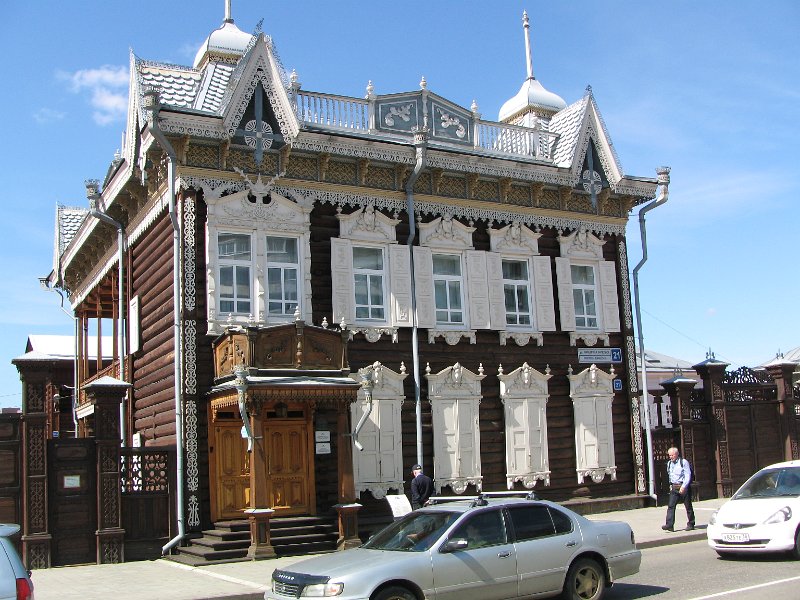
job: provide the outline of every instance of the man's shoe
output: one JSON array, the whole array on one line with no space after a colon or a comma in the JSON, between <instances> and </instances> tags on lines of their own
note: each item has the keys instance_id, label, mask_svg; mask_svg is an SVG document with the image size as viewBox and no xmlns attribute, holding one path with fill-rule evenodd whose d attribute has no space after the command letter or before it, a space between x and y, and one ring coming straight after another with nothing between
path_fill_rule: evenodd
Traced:
<instances>
[{"instance_id":1,"label":"man's shoe","mask_svg":"<svg viewBox=\"0 0 800 600\"><path fill-rule=\"evenodd\" d=\"M696 530L694 529L696 529L694 525L689 525L686 527L686 531Z\"/></svg>"},{"instance_id":2,"label":"man's shoe","mask_svg":"<svg viewBox=\"0 0 800 600\"><path fill-rule=\"evenodd\" d=\"M662 530L667 531L674 532L674 528L670 526L664 525L662 526Z\"/></svg>"}]
</instances>

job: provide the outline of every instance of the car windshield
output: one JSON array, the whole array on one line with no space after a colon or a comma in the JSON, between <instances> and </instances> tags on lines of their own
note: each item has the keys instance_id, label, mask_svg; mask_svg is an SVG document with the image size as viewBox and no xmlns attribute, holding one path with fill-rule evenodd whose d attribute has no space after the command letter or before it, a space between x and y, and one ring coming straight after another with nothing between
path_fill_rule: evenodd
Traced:
<instances>
[{"instance_id":1,"label":"car windshield","mask_svg":"<svg viewBox=\"0 0 800 600\"><path fill-rule=\"evenodd\" d=\"M461 514L457 512L437 511L413 511L401 519L384 528L363 545L364 548L379 550L421 552L429 549Z\"/></svg>"},{"instance_id":2,"label":"car windshield","mask_svg":"<svg viewBox=\"0 0 800 600\"><path fill-rule=\"evenodd\" d=\"M750 478L734 495L732 499L740 499L782 496L795 496L800 495L800 467L787 467L785 468L767 469L760 471Z\"/></svg>"}]
</instances>

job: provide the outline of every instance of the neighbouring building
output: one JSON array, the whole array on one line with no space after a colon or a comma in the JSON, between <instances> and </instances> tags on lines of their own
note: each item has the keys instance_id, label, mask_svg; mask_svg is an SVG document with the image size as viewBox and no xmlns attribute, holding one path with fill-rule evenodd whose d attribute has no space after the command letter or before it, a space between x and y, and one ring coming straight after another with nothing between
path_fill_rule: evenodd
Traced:
<instances>
[{"instance_id":1,"label":"neighbouring building","mask_svg":"<svg viewBox=\"0 0 800 600\"><path fill-rule=\"evenodd\" d=\"M569 105L534 78L529 52L523 85L493 120L438 95L422 81L419 89L380 94L369 83L364 99L303 89L298 74L285 72L270 36L242 32L231 17L229 2L225 20L201 46L192 65L171 65L132 57L126 143L103 182L86 182L92 211L57 254L49 285L65 290L86 332L103 322L112 326L113 362L96 373L79 371L79 388L108 375L131 384L123 402L123 445L177 447L183 455L184 522L190 533L242 515L245 509L272 509L277 516L357 513L362 525L387 515L386 494L403 493L412 463L422 462L440 494L531 488L555 500L644 495L646 484L625 234L630 209L667 192L669 168L659 169L658 178L624 174L591 90ZM81 391L76 412L82 436L92 431L93 408Z\"/></svg>"}]
</instances>

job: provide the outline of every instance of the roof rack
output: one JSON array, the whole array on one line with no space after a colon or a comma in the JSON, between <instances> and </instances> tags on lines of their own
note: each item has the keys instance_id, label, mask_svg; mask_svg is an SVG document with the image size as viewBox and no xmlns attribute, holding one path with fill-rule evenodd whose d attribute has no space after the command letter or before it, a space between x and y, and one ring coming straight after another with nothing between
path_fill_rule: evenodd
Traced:
<instances>
[{"instance_id":1,"label":"roof rack","mask_svg":"<svg viewBox=\"0 0 800 600\"><path fill-rule=\"evenodd\" d=\"M472 501L471 507L484 506L488 505L488 498L497 497L517 497L521 496L528 500L542 500L535 492L529 491L496 491L494 492L482 492L478 495L474 496L432 496L428 501L430 505L434 505L446 502L461 501Z\"/></svg>"}]
</instances>

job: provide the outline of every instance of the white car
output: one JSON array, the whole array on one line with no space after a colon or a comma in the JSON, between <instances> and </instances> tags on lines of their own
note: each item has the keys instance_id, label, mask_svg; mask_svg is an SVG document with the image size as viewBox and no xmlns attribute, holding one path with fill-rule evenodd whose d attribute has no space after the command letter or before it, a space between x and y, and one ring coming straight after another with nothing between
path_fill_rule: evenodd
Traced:
<instances>
[{"instance_id":1,"label":"white car","mask_svg":"<svg viewBox=\"0 0 800 600\"><path fill-rule=\"evenodd\" d=\"M11 537L17 535L20 529L19 525L13 524L0 524L0 600L33 600L33 584L30 578L30 572L26 570L12 542Z\"/></svg>"},{"instance_id":2,"label":"white car","mask_svg":"<svg viewBox=\"0 0 800 600\"><path fill-rule=\"evenodd\" d=\"M711 517L707 530L708 544L721 556L740 553L790 552L796 559L800 559L800 459L771 465L762 469L755 474Z\"/></svg>"},{"instance_id":3,"label":"white car","mask_svg":"<svg viewBox=\"0 0 800 600\"><path fill-rule=\"evenodd\" d=\"M615 580L638 572L642 560L631 529L627 523L608 521L591 521L557 504L534 499L485 497L481 496L471 501L456 501L415 510L382 530L361 547L311 558L273 572L271 590L265 593L265 600L284 600L313 597L334 597L341 600L496 600L563 595L570 600L598 600Z\"/></svg>"}]
</instances>

